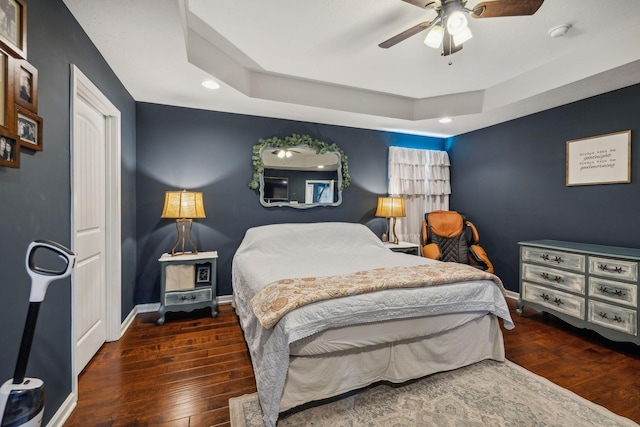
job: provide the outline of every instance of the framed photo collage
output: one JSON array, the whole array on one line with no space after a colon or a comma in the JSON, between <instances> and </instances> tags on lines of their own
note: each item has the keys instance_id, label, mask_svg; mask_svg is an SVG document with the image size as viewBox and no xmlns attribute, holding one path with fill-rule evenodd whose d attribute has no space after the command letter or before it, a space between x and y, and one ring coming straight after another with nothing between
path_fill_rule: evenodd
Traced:
<instances>
[{"instance_id":1,"label":"framed photo collage","mask_svg":"<svg viewBox=\"0 0 640 427\"><path fill-rule=\"evenodd\" d=\"M27 62L27 8L25 0L0 0L0 166L16 168L20 167L20 153L22 148L34 151L43 151L43 120L38 115L38 70Z\"/></svg>"}]
</instances>

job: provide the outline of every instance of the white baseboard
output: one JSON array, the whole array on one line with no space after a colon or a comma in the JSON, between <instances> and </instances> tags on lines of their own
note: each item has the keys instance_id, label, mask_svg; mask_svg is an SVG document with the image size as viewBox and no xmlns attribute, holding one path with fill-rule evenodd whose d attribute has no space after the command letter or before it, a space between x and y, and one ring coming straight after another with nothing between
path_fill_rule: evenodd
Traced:
<instances>
[{"instance_id":1,"label":"white baseboard","mask_svg":"<svg viewBox=\"0 0 640 427\"><path fill-rule=\"evenodd\" d=\"M138 313L142 313L149 312L158 311L160 304L158 303L152 303L148 304L144 304L136 305L127 316L123 322L122 321L121 328L120 337L122 337L130 326Z\"/></svg>"},{"instance_id":2,"label":"white baseboard","mask_svg":"<svg viewBox=\"0 0 640 427\"><path fill-rule=\"evenodd\" d=\"M66 421L70 416L77 403L77 397L75 393L71 393L65 400L61 406L58 409L50 421L46 425L46 427L62 427Z\"/></svg>"},{"instance_id":3,"label":"white baseboard","mask_svg":"<svg viewBox=\"0 0 640 427\"><path fill-rule=\"evenodd\" d=\"M519 299L519 293L518 293L514 291L506 290L506 294L508 298L515 299L515 300Z\"/></svg>"},{"instance_id":4,"label":"white baseboard","mask_svg":"<svg viewBox=\"0 0 640 427\"><path fill-rule=\"evenodd\" d=\"M160 303L148 303L146 304L139 304L134 307L126 318L122 323L121 328L121 338L126 331L133 321L136 315L140 313L157 312L160 307ZM231 295L226 295L224 296L220 296L216 298L218 305L231 304L233 296Z\"/></svg>"},{"instance_id":5,"label":"white baseboard","mask_svg":"<svg viewBox=\"0 0 640 427\"><path fill-rule=\"evenodd\" d=\"M134 307L135 314L151 312L158 311L160 307L160 303L150 303L146 304L140 304Z\"/></svg>"},{"instance_id":6,"label":"white baseboard","mask_svg":"<svg viewBox=\"0 0 640 427\"><path fill-rule=\"evenodd\" d=\"M233 300L233 295L223 295L225 296L220 296L216 298L218 304L221 305L227 304L231 304Z\"/></svg>"}]
</instances>

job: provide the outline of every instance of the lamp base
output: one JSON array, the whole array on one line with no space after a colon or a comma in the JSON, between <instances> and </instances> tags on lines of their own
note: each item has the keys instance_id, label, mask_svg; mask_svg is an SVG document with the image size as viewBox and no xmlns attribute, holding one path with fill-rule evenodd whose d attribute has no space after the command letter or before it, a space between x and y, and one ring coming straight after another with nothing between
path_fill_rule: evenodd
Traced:
<instances>
[{"instance_id":1,"label":"lamp base","mask_svg":"<svg viewBox=\"0 0 640 427\"><path fill-rule=\"evenodd\" d=\"M390 241L390 243L395 244L397 245L399 242L395 229L396 225L396 219L394 216L392 219L392 234L393 240Z\"/></svg>"},{"instance_id":2,"label":"lamp base","mask_svg":"<svg viewBox=\"0 0 640 427\"><path fill-rule=\"evenodd\" d=\"M176 227L178 231L178 238L176 242L171 251L171 255L175 256L191 254L197 254L198 252L196 245L193 242L191 238L192 223L192 219L176 219ZM193 248L193 252L185 252L185 232L187 222L189 225L188 232L186 237ZM181 251L176 252L176 248L181 244Z\"/></svg>"}]
</instances>

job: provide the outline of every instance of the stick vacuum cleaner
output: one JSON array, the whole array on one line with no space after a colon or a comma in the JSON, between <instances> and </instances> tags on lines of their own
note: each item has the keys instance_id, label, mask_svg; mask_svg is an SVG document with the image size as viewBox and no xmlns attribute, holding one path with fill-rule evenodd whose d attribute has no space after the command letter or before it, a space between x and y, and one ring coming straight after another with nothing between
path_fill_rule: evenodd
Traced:
<instances>
[{"instance_id":1,"label":"stick vacuum cleaner","mask_svg":"<svg viewBox=\"0 0 640 427\"><path fill-rule=\"evenodd\" d=\"M43 381L36 378L25 378L25 374L41 302L43 301L49 284L53 281L65 278L70 275L75 263L75 254L65 247L55 242L43 240L32 241L27 250L26 263L26 268L31 280L30 302L26 321L13 378L5 382L0 388L0 427L33 427L41 425L44 411L45 389ZM64 263L63 268L45 268L36 266L36 253L43 250L55 253ZM42 256L38 255L38 261L46 261L47 265L51 264L51 254ZM55 266L62 263L56 261Z\"/></svg>"}]
</instances>

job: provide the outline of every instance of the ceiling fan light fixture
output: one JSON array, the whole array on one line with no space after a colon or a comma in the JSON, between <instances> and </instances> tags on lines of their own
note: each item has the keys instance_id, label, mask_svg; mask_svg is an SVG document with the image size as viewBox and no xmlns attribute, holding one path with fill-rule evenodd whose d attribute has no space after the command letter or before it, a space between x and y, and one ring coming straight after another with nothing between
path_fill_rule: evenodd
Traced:
<instances>
[{"instance_id":1,"label":"ceiling fan light fixture","mask_svg":"<svg viewBox=\"0 0 640 427\"><path fill-rule=\"evenodd\" d=\"M468 22L464 12L459 10L455 10L448 15L446 19L446 26L449 33L453 36L465 30L468 26Z\"/></svg>"},{"instance_id":2,"label":"ceiling fan light fixture","mask_svg":"<svg viewBox=\"0 0 640 427\"><path fill-rule=\"evenodd\" d=\"M467 26L464 30L454 35L452 35L453 42L455 46L459 46L473 37L471 30Z\"/></svg>"},{"instance_id":3,"label":"ceiling fan light fixture","mask_svg":"<svg viewBox=\"0 0 640 427\"><path fill-rule=\"evenodd\" d=\"M424 41L425 44L430 47L435 49L439 49L442 43L444 36L444 28L439 25L435 25L428 33Z\"/></svg>"}]
</instances>

